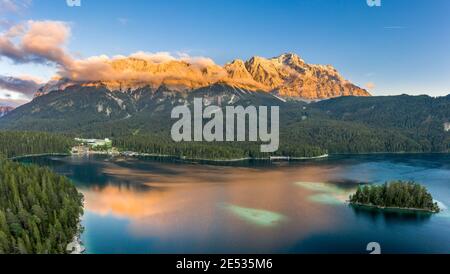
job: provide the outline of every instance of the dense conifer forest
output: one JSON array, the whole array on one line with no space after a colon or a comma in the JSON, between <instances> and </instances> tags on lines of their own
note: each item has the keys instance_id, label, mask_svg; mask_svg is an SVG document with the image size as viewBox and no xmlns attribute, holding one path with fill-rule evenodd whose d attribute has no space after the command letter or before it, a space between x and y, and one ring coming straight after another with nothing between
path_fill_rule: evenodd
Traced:
<instances>
[{"instance_id":1,"label":"dense conifer forest","mask_svg":"<svg viewBox=\"0 0 450 274\"><path fill-rule=\"evenodd\" d=\"M8 131L0 131L0 155L3 155L8 158L20 156L38 154L65 153L69 153L71 148L75 143L74 139L70 137L61 135L39 132L30 132Z\"/></svg>"},{"instance_id":2,"label":"dense conifer forest","mask_svg":"<svg viewBox=\"0 0 450 274\"><path fill-rule=\"evenodd\" d=\"M48 169L30 165L25 165L1 159L0 164L0 253L13 254L60 254L66 252L66 248L76 234L78 229L79 218L83 211L82 202L82 197L71 182L65 177L57 175Z\"/></svg>"},{"instance_id":3,"label":"dense conifer forest","mask_svg":"<svg viewBox=\"0 0 450 274\"><path fill-rule=\"evenodd\" d=\"M65 253L67 244L72 241L78 229L79 218L83 211L82 197L68 178L56 174L49 169L40 167L13 162L7 158L33 154L62 153L68 153L73 143L73 138L53 134L32 132L0 132L0 254L42 254L49 253L56 254Z\"/></svg>"}]
</instances>

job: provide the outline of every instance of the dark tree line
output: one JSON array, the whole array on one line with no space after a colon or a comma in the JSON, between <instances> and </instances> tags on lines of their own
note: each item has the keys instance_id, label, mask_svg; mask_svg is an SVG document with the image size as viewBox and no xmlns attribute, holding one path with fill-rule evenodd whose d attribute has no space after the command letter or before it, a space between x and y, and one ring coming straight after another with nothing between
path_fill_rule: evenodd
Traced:
<instances>
[{"instance_id":1,"label":"dark tree line","mask_svg":"<svg viewBox=\"0 0 450 274\"><path fill-rule=\"evenodd\" d=\"M440 210L437 204L433 200L432 196L425 187L413 182L394 181L390 183L386 183L382 185L368 185L360 186L354 195L350 195L350 202L353 204L358 204L382 207L392 207L427 210L434 212L439 212Z\"/></svg>"},{"instance_id":2,"label":"dark tree line","mask_svg":"<svg viewBox=\"0 0 450 274\"><path fill-rule=\"evenodd\" d=\"M68 153L75 142L73 138L62 135L39 132L27 132L5 131L0 131L0 154L9 158L12 157L36 154L57 153Z\"/></svg>"},{"instance_id":3,"label":"dark tree line","mask_svg":"<svg viewBox=\"0 0 450 274\"><path fill-rule=\"evenodd\" d=\"M166 135L139 135L124 137L118 137L113 140L113 145L123 151L130 151L142 153L165 155L195 159L228 159L251 158L267 158L271 156L311 157L322 155L327 153L327 151L319 148L319 147L293 143L287 144L282 144L277 152L273 153L260 153L260 143L240 142L216 142L212 143L198 142L182 142L178 143L171 141L171 137Z\"/></svg>"}]
</instances>

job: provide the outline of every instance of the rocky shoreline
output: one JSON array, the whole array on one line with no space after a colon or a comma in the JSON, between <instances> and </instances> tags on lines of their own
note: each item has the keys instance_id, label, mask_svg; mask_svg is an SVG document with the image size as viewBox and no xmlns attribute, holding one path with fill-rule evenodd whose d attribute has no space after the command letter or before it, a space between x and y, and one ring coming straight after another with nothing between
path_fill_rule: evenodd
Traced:
<instances>
[{"instance_id":1,"label":"rocky shoreline","mask_svg":"<svg viewBox=\"0 0 450 274\"><path fill-rule=\"evenodd\" d=\"M128 151L126 152L121 152L119 155L127 157L155 157L170 158L174 158L187 161L194 161L217 162L238 162L252 160L268 160L273 161L278 160L282 161L297 160L310 160L328 158L329 154L322 155L310 157L302 157L280 156L272 156L265 158L260 158L248 157L229 159L217 159L197 158L193 158L183 157L172 155L153 154L147 153L141 153Z\"/></svg>"},{"instance_id":2,"label":"rocky shoreline","mask_svg":"<svg viewBox=\"0 0 450 274\"><path fill-rule=\"evenodd\" d=\"M303 157L281 156L273 156L262 158L249 157L226 159L219 159L197 158L192 158L173 155L159 154L147 153L143 153L131 151L118 152L96 151L90 151L85 154L79 154L73 153L69 155L107 155L111 156L138 157L151 157L172 158L181 160L186 161L198 161L222 163L233 162L239 162L252 160L271 161L277 161L304 160L311 160L328 158L331 155L326 154L310 157ZM47 156L44 154L42 155L33 155L36 156ZM67 155L61 155L62 156L69 156ZM33 156L32 154L27 157Z\"/></svg>"},{"instance_id":3,"label":"rocky shoreline","mask_svg":"<svg viewBox=\"0 0 450 274\"><path fill-rule=\"evenodd\" d=\"M83 229L81 222L78 227L78 230L72 241L68 244L66 249L69 254L73 255L77 255L84 254L86 251L86 249L81 239L81 236Z\"/></svg>"},{"instance_id":4,"label":"rocky shoreline","mask_svg":"<svg viewBox=\"0 0 450 274\"><path fill-rule=\"evenodd\" d=\"M384 207L370 204L354 203L347 201L349 205L359 207L363 207L375 209L386 210L396 210L412 212L418 212L434 214L439 213L439 211L430 210L426 209L414 208L394 207Z\"/></svg>"}]
</instances>

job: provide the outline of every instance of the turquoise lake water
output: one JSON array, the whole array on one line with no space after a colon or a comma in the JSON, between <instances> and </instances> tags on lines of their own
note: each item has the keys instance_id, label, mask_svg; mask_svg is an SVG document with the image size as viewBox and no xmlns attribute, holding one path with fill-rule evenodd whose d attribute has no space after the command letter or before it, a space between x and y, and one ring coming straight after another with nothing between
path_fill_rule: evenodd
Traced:
<instances>
[{"instance_id":1,"label":"turquoise lake water","mask_svg":"<svg viewBox=\"0 0 450 274\"><path fill-rule=\"evenodd\" d=\"M368 253L366 249L368 242L379 242L383 253L450 253L450 214L447 208L450 204L450 154L404 154L398 155L364 155L332 156L328 159L294 162L251 162L230 164L226 166L186 163L168 160L99 157L36 157L22 160L53 168L56 172L70 177L85 196L85 213L83 220L85 231L82 237L88 253L300 253ZM397 179L414 180L426 186L444 210L434 215L420 213L388 212L352 208L344 202L359 183L380 183Z\"/></svg>"}]
</instances>

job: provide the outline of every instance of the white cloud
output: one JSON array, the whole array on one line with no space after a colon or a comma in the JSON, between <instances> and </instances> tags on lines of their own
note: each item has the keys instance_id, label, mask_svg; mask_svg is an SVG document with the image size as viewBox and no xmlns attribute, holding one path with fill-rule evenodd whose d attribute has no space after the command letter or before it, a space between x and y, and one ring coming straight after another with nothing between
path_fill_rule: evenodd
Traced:
<instances>
[{"instance_id":1,"label":"white cloud","mask_svg":"<svg viewBox=\"0 0 450 274\"><path fill-rule=\"evenodd\" d=\"M72 31L67 23L58 21L29 21L24 23L12 26L7 31L0 35L0 57L6 57L16 63L27 63L50 64L55 65L59 71L60 76L79 81L112 80L147 80L155 78L168 77L175 78L185 76L193 70L195 75L190 76L197 78L202 73L200 70L206 67L216 65L212 59L204 57L192 57L185 53L158 52L154 53L140 51L127 56L130 57L147 61L149 66L153 66L173 61L181 61L193 65L189 72L183 71L176 75L166 75L164 71L157 75L127 70L122 70L118 71L114 69L113 62L126 57L122 56L109 57L104 55L90 57L85 59L75 59L72 55L68 53L65 47Z\"/></svg>"},{"instance_id":2,"label":"white cloud","mask_svg":"<svg viewBox=\"0 0 450 274\"><path fill-rule=\"evenodd\" d=\"M391 30L395 30L404 29L407 27L401 26L385 26L384 29Z\"/></svg>"},{"instance_id":3,"label":"white cloud","mask_svg":"<svg viewBox=\"0 0 450 274\"><path fill-rule=\"evenodd\" d=\"M39 87L43 84L42 80L32 76L24 76L18 77L4 76L0 75L0 87L1 89L19 93L23 94L25 96L32 97Z\"/></svg>"},{"instance_id":4,"label":"white cloud","mask_svg":"<svg viewBox=\"0 0 450 274\"><path fill-rule=\"evenodd\" d=\"M129 55L131 56L128 57L149 61L155 63L162 63L171 61L175 61L177 58L173 56L170 52L159 52L153 53L141 51Z\"/></svg>"},{"instance_id":5,"label":"white cloud","mask_svg":"<svg viewBox=\"0 0 450 274\"><path fill-rule=\"evenodd\" d=\"M368 90L372 90L376 87L375 83L371 82L367 82L369 83L366 83L366 87Z\"/></svg>"},{"instance_id":6,"label":"white cloud","mask_svg":"<svg viewBox=\"0 0 450 274\"><path fill-rule=\"evenodd\" d=\"M14 107L19 106L26 103L30 101L30 98L19 92L17 92L6 90L0 89L0 106L10 106Z\"/></svg>"},{"instance_id":7,"label":"white cloud","mask_svg":"<svg viewBox=\"0 0 450 274\"><path fill-rule=\"evenodd\" d=\"M117 21L122 25L127 25L129 21L127 18L119 17L121 18L117 18Z\"/></svg>"},{"instance_id":8,"label":"white cloud","mask_svg":"<svg viewBox=\"0 0 450 274\"><path fill-rule=\"evenodd\" d=\"M63 66L72 61L71 58L66 52L64 47L70 35L70 29L66 23L57 21L27 21L26 23L15 25L9 28L7 31L0 35L0 56L6 57L17 63L29 63L27 62L42 63L51 62Z\"/></svg>"},{"instance_id":9,"label":"white cloud","mask_svg":"<svg viewBox=\"0 0 450 274\"><path fill-rule=\"evenodd\" d=\"M0 14L5 13L17 13L22 11L22 10L30 7L32 3L32 0L0 0Z\"/></svg>"},{"instance_id":10,"label":"white cloud","mask_svg":"<svg viewBox=\"0 0 450 274\"><path fill-rule=\"evenodd\" d=\"M0 34L0 61L11 60L15 66L22 66L26 64L41 65L54 68L56 72L55 78L65 78L78 82L89 82L102 81L109 82L128 81L132 83L144 83L157 87L163 84L176 88L195 88L208 85L226 79L229 75L224 68L215 64L212 59L200 56L191 56L187 53L153 52L140 51L126 56L111 56L102 55L85 58L76 58L66 50L66 46L71 34L70 26L66 22L54 21L28 21L23 23L12 26L6 31ZM22 93L26 96L33 94L41 83L35 79L26 79L17 77L3 78L2 88ZM2 62L0 62L0 74L2 69ZM139 59L133 61L129 58Z\"/></svg>"}]
</instances>

